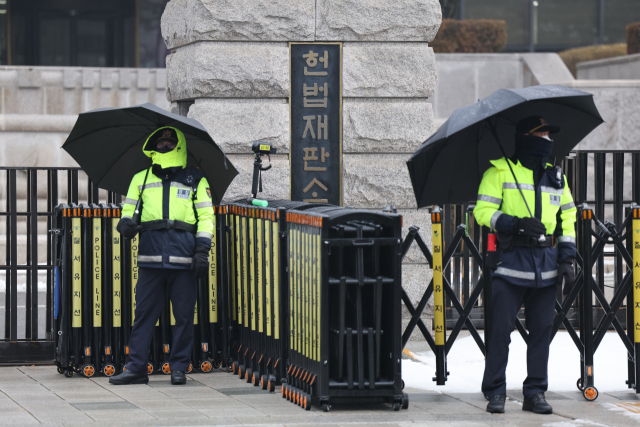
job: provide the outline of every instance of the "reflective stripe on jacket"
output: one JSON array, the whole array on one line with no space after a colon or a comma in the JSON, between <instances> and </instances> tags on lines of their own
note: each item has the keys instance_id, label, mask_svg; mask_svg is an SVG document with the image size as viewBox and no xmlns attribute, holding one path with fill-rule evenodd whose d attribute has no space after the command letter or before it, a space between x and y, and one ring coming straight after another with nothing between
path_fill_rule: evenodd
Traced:
<instances>
[{"instance_id":1,"label":"reflective stripe on jacket","mask_svg":"<svg viewBox=\"0 0 640 427\"><path fill-rule=\"evenodd\" d=\"M564 175L556 177L561 184L559 189L552 175L557 172L552 165L548 165L536 188L532 171L525 167L519 161L516 165L509 159L528 205L545 226L548 234L553 234L558 248L515 247L510 251L499 251L499 264L494 274L513 284L532 287L542 287L554 284L557 273L557 262L576 258L575 236L576 208ZM485 172L479 188L478 198L474 213L476 220L479 224L507 234L515 232L515 225L518 219L530 216L513 176L507 164L507 160L503 158L490 162L494 165Z\"/></svg>"}]
</instances>

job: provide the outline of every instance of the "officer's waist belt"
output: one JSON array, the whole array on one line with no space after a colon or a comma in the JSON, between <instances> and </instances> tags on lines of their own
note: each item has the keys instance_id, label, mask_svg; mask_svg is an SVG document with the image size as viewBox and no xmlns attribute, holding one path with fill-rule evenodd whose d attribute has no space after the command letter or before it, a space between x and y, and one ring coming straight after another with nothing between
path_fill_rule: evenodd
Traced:
<instances>
[{"instance_id":1,"label":"officer's waist belt","mask_svg":"<svg viewBox=\"0 0 640 427\"><path fill-rule=\"evenodd\" d=\"M175 220L156 220L142 223L142 230L161 230L168 229L183 230L195 234L197 231L197 226L194 224L190 224L186 222Z\"/></svg>"},{"instance_id":2,"label":"officer's waist belt","mask_svg":"<svg viewBox=\"0 0 640 427\"><path fill-rule=\"evenodd\" d=\"M513 238L513 245L520 247L552 247L554 244L554 237L551 235L545 235L545 241L538 241L538 238L536 238L520 235L514 235Z\"/></svg>"}]
</instances>

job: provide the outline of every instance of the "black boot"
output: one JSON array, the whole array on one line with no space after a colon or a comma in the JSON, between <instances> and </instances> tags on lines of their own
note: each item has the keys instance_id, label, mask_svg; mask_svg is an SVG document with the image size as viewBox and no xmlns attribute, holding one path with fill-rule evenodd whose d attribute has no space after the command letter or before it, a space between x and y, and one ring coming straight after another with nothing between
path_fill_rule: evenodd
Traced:
<instances>
[{"instance_id":1,"label":"black boot","mask_svg":"<svg viewBox=\"0 0 640 427\"><path fill-rule=\"evenodd\" d=\"M137 374L129 370L126 370L121 373L117 375L110 378L109 381L110 384L118 385L141 384L147 384L149 380L148 379L148 375Z\"/></svg>"},{"instance_id":2,"label":"black boot","mask_svg":"<svg viewBox=\"0 0 640 427\"><path fill-rule=\"evenodd\" d=\"M506 394L498 394L490 397L489 402L487 406L486 411L490 413L505 413L505 406Z\"/></svg>"},{"instance_id":3,"label":"black boot","mask_svg":"<svg viewBox=\"0 0 640 427\"><path fill-rule=\"evenodd\" d=\"M523 411L531 411L538 414L552 414L552 407L546 402L545 397L543 391L530 397L529 398L525 397L523 405Z\"/></svg>"},{"instance_id":4,"label":"black boot","mask_svg":"<svg viewBox=\"0 0 640 427\"><path fill-rule=\"evenodd\" d=\"M171 384L174 385L182 385L186 384L186 379L185 372L181 370L175 370L171 372Z\"/></svg>"}]
</instances>

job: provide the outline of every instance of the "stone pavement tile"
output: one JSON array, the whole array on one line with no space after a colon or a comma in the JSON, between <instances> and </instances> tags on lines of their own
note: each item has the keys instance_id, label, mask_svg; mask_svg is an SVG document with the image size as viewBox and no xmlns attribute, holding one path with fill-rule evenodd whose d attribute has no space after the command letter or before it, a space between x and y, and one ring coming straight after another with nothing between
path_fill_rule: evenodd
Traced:
<instances>
[{"instance_id":1,"label":"stone pavement tile","mask_svg":"<svg viewBox=\"0 0 640 427\"><path fill-rule=\"evenodd\" d=\"M273 416L251 417L235 417L245 425L249 424L262 425L284 424L288 426L292 424L303 424L317 426L330 421L328 418L324 418L319 416L313 417L297 416L290 415L286 416ZM335 427L334 423L331 427Z\"/></svg>"},{"instance_id":2,"label":"stone pavement tile","mask_svg":"<svg viewBox=\"0 0 640 427\"><path fill-rule=\"evenodd\" d=\"M125 401L111 402L96 401L94 402L90 402L72 403L71 405L77 409L81 411L98 410L110 410L115 411L137 409L137 407L130 403Z\"/></svg>"},{"instance_id":3,"label":"stone pavement tile","mask_svg":"<svg viewBox=\"0 0 640 427\"><path fill-rule=\"evenodd\" d=\"M241 401L248 403L252 405L258 405L279 404L286 400L280 395L272 394L265 393L263 394L234 395L229 396Z\"/></svg>"},{"instance_id":4,"label":"stone pavement tile","mask_svg":"<svg viewBox=\"0 0 640 427\"><path fill-rule=\"evenodd\" d=\"M402 425L395 423L386 423L382 424L367 424L367 427L399 427ZM351 427L354 425L350 424L338 424L338 426L336 427L345 427L349 426Z\"/></svg>"},{"instance_id":5,"label":"stone pavement tile","mask_svg":"<svg viewBox=\"0 0 640 427\"><path fill-rule=\"evenodd\" d=\"M0 417L0 425L22 425L41 424L38 420L31 415L26 412L22 414L5 414L3 413Z\"/></svg>"},{"instance_id":6,"label":"stone pavement tile","mask_svg":"<svg viewBox=\"0 0 640 427\"><path fill-rule=\"evenodd\" d=\"M91 381L49 381L41 382L40 385L45 388L52 391L75 390L81 391L88 390L98 390L102 388L101 386Z\"/></svg>"},{"instance_id":7,"label":"stone pavement tile","mask_svg":"<svg viewBox=\"0 0 640 427\"><path fill-rule=\"evenodd\" d=\"M56 392L56 395L63 399L74 403L79 402L100 402L98 401L107 402L112 402L124 400L122 398L116 395L105 390L100 391L82 392L70 391L66 391Z\"/></svg>"},{"instance_id":8,"label":"stone pavement tile","mask_svg":"<svg viewBox=\"0 0 640 427\"><path fill-rule=\"evenodd\" d=\"M640 400L640 394L636 394L634 390L628 390L630 391L617 392L613 392L601 393L600 395L606 394L612 397L625 401L635 401Z\"/></svg>"},{"instance_id":9,"label":"stone pavement tile","mask_svg":"<svg viewBox=\"0 0 640 427\"><path fill-rule=\"evenodd\" d=\"M36 400L28 402L21 403L20 406L26 410L33 413L35 411L58 412L74 411L78 412L78 409L62 399L58 402L41 402L40 400Z\"/></svg>"},{"instance_id":10,"label":"stone pavement tile","mask_svg":"<svg viewBox=\"0 0 640 427\"><path fill-rule=\"evenodd\" d=\"M463 402L458 402L454 403L450 402L440 403L414 403L410 401L409 407L415 406L431 414L473 414L484 413L485 411L484 407L481 408L477 406Z\"/></svg>"},{"instance_id":11,"label":"stone pavement tile","mask_svg":"<svg viewBox=\"0 0 640 427\"><path fill-rule=\"evenodd\" d=\"M172 399L154 400L147 400L129 399L128 402L138 408L145 410L188 410L191 408L177 400Z\"/></svg>"},{"instance_id":12,"label":"stone pavement tile","mask_svg":"<svg viewBox=\"0 0 640 427\"><path fill-rule=\"evenodd\" d=\"M127 400L168 400L172 398L163 393L148 387L140 386L112 386L105 389L107 391L120 398Z\"/></svg>"},{"instance_id":13,"label":"stone pavement tile","mask_svg":"<svg viewBox=\"0 0 640 427\"><path fill-rule=\"evenodd\" d=\"M455 402L459 402L459 400L451 396L443 394L437 394L415 393L408 393L409 399L410 404L414 402L419 403L436 403Z\"/></svg>"},{"instance_id":14,"label":"stone pavement tile","mask_svg":"<svg viewBox=\"0 0 640 427\"><path fill-rule=\"evenodd\" d=\"M47 394L20 394L12 395L11 397L15 402L19 404L32 402L36 400L39 402L48 403L59 403L65 401L58 396L52 393Z\"/></svg>"},{"instance_id":15,"label":"stone pavement tile","mask_svg":"<svg viewBox=\"0 0 640 427\"><path fill-rule=\"evenodd\" d=\"M116 411L102 410L96 410L84 411L92 419L96 421L131 421L151 419L156 419L145 411L138 409L131 410Z\"/></svg>"},{"instance_id":16,"label":"stone pavement tile","mask_svg":"<svg viewBox=\"0 0 640 427\"><path fill-rule=\"evenodd\" d=\"M178 401L192 408L197 409L211 409L220 406L249 406L245 403L229 397L225 397L220 399L191 398L178 398Z\"/></svg>"},{"instance_id":17,"label":"stone pavement tile","mask_svg":"<svg viewBox=\"0 0 640 427\"><path fill-rule=\"evenodd\" d=\"M208 418L206 415L196 410L157 410L147 410L147 412L156 418L161 419L189 419L200 418L204 419Z\"/></svg>"},{"instance_id":18,"label":"stone pavement tile","mask_svg":"<svg viewBox=\"0 0 640 427\"><path fill-rule=\"evenodd\" d=\"M159 380L157 381L149 381L148 386L154 388L178 388L182 389L199 388L206 388L207 386L197 381L191 380L187 380L186 384L178 386L172 385L170 381L170 377L165 377L163 382Z\"/></svg>"},{"instance_id":19,"label":"stone pavement tile","mask_svg":"<svg viewBox=\"0 0 640 427\"><path fill-rule=\"evenodd\" d=\"M306 411L300 407L289 402L285 402L289 404L283 406L265 405L251 405L256 409L268 415L295 416L316 416L319 414L313 411ZM322 409L316 408L320 411Z\"/></svg>"},{"instance_id":20,"label":"stone pavement tile","mask_svg":"<svg viewBox=\"0 0 640 427\"><path fill-rule=\"evenodd\" d=\"M26 413L27 411L20 405L10 400L6 401L0 401L0 414L7 414L11 413L15 414Z\"/></svg>"},{"instance_id":21,"label":"stone pavement tile","mask_svg":"<svg viewBox=\"0 0 640 427\"><path fill-rule=\"evenodd\" d=\"M261 388L252 386L246 387L234 387L218 388L217 391L223 394L231 396L232 395L236 396L237 395L268 395L269 393ZM279 396L281 396L280 393L273 393Z\"/></svg>"},{"instance_id":22,"label":"stone pavement tile","mask_svg":"<svg viewBox=\"0 0 640 427\"><path fill-rule=\"evenodd\" d=\"M218 392L212 389L205 387L201 389L181 389L177 387L172 388L161 389L161 393L172 398L178 399L201 398L206 398L215 399L224 398L225 396Z\"/></svg>"},{"instance_id":23,"label":"stone pavement tile","mask_svg":"<svg viewBox=\"0 0 640 427\"><path fill-rule=\"evenodd\" d=\"M265 413L247 405L245 406L218 406L214 408L204 409L197 409L202 413L210 417L235 417L239 419L246 417L264 417L267 415Z\"/></svg>"},{"instance_id":24,"label":"stone pavement tile","mask_svg":"<svg viewBox=\"0 0 640 427\"><path fill-rule=\"evenodd\" d=\"M11 377L20 378L25 376L26 375L22 372L16 367L0 367L0 377L4 380L6 380Z\"/></svg>"},{"instance_id":25,"label":"stone pavement tile","mask_svg":"<svg viewBox=\"0 0 640 427\"><path fill-rule=\"evenodd\" d=\"M64 423L71 422L83 422L87 424L94 422L90 417L83 413L76 411L75 413L69 412L59 413L61 412L53 412L43 411L41 412L36 412L32 414L39 421L43 423L52 422Z\"/></svg>"}]
</instances>

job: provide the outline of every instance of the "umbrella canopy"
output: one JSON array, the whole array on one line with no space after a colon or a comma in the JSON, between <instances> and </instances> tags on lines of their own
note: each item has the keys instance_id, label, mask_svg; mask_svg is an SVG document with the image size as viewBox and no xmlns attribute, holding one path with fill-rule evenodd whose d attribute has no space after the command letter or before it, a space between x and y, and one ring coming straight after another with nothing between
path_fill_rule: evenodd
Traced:
<instances>
[{"instance_id":1,"label":"umbrella canopy","mask_svg":"<svg viewBox=\"0 0 640 427\"><path fill-rule=\"evenodd\" d=\"M196 120L171 113L147 102L141 105L123 108L108 108L95 110L80 114L72 131L62 147L68 152L99 188L126 195L132 178L134 174L149 167L151 163L150 159L143 153L142 148L148 137L158 128L168 126L176 128L183 132L187 146L187 166L200 168L208 180L214 204L219 204L227 188L238 173L234 167L201 124Z\"/></svg>"},{"instance_id":2,"label":"umbrella canopy","mask_svg":"<svg viewBox=\"0 0 640 427\"><path fill-rule=\"evenodd\" d=\"M476 199L479 185L485 171L491 166L490 161L504 156L499 143L503 145L506 155L511 156L515 151L515 127L518 121L529 116L542 116L548 123L561 126L561 132L553 135L555 141L552 156L562 160L578 143L603 121L594 103L592 94L566 87L550 85L541 85L520 89L501 89L472 105L455 110L451 116L410 158L407 163L418 207L451 203L465 203Z\"/></svg>"}]
</instances>

